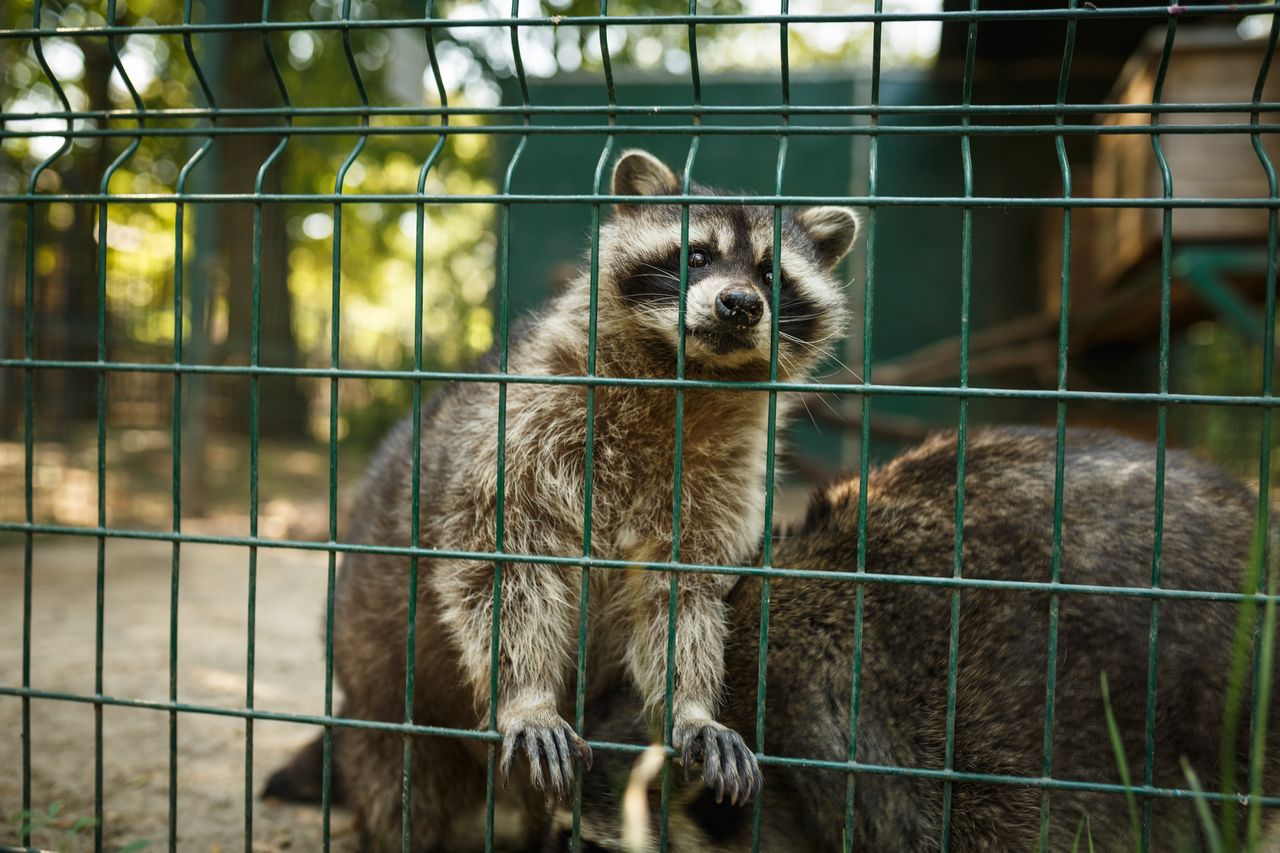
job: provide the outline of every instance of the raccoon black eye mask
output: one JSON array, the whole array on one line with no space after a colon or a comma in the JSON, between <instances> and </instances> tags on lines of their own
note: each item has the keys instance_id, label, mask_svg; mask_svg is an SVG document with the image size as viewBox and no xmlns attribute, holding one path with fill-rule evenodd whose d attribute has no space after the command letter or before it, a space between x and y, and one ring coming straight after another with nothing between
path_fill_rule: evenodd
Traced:
<instances>
[{"instance_id":1,"label":"raccoon black eye mask","mask_svg":"<svg viewBox=\"0 0 1280 853\"><path fill-rule=\"evenodd\" d=\"M689 207L688 250L682 251L681 209L674 205L633 203L619 207L627 228L624 240L609 259L618 297L635 311L637 325L673 350L678 340L682 271L685 290L685 340L696 339L685 353L702 377L722 370L758 369L769 361L774 313L780 330L780 358L786 378L802 378L813 350L840 333L844 314L842 289L831 273L853 243L858 227L857 217L845 208L823 207L784 212L780 240L782 278L775 301L773 276L774 210L767 207L695 203ZM679 183L664 165L654 161L627 166L626 181L614 189L632 194L679 194ZM714 198L715 191L695 185L694 193Z\"/></svg>"}]
</instances>

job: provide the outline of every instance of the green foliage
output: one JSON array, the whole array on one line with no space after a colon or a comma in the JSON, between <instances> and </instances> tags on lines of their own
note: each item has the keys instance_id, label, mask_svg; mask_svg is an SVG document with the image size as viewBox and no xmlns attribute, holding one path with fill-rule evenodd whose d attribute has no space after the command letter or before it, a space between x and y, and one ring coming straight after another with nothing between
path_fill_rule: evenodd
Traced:
<instances>
[{"instance_id":1,"label":"green foliage","mask_svg":"<svg viewBox=\"0 0 1280 853\"><path fill-rule=\"evenodd\" d=\"M1137 851L1142 850L1140 826L1136 801L1132 788L1128 761L1122 740L1112 707L1106 674L1102 673L1100 677L1103 702L1109 738L1123 787L1130 819L1131 836L1133 845L1132 850Z\"/></svg>"},{"instance_id":2,"label":"green foliage","mask_svg":"<svg viewBox=\"0 0 1280 853\"><path fill-rule=\"evenodd\" d=\"M1239 725L1248 703L1245 690L1253 657L1257 604L1252 598L1245 598L1238 608L1230 671L1228 675L1224 723L1222 732L1220 765L1221 769L1220 788L1222 792L1233 792L1239 789L1236 761ZM1246 570L1242 593L1250 596L1257 592L1262 575L1267 533L1266 520L1262 518L1256 530ZM1223 850L1232 853L1238 849L1237 807L1234 798L1226 798L1220 804L1219 824ZM1273 602L1269 602L1264 611L1264 623L1269 621L1270 629L1264 628L1264 642L1270 632L1273 645L1275 615ZM1263 695L1263 688L1269 688L1270 676L1268 671L1257 686L1262 710L1270 698ZM1258 720L1255 734L1258 750L1264 747L1265 720ZM1269 591L1274 591L1274 571L1266 586ZM1272 650L1264 645L1265 660L1269 663ZM1251 832L1246 832L1246 849L1250 849ZM1251 814L1258 806L1251 801L1250 810ZM1257 752L1255 760L1261 760L1262 754ZM1251 788L1254 781L1251 774Z\"/></svg>"},{"instance_id":3,"label":"green foliage","mask_svg":"<svg viewBox=\"0 0 1280 853\"><path fill-rule=\"evenodd\" d=\"M63 802L53 801L43 811L29 810L19 812L11 817L9 821L15 828L15 833L19 838L43 834L54 839L55 849L63 853L77 848L77 842L97 826L97 818L82 816L72 820L63 814ZM150 846L150 840L138 839L119 849L118 853L138 853Z\"/></svg>"},{"instance_id":4,"label":"green foliage","mask_svg":"<svg viewBox=\"0 0 1280 853\"><path fill-rule=\"evenodd\" d=\"M1256 853L1262 841L1262 788L1266 757L1266 743L1276 631L1277 558L1273 553L1268 560L1268 514L1261 512L1242 583L1242 594L1254 596L1265 573L1266 602L1260 627L1256 618L1257 602L1251 597L1240 600L1226 692L1220 758L1219 813L1216 820L1198 775L1183 756L1181 764L1192 798L1204 845L1210 853ZM1245 692L1256 651L1257 659L1251 738L1246 825L1243 840L1239 835L1239 781L1236 766L1240 720L1250 702ZM1113 712L1105 672L1101 677L1101 689L1109 736L1129 809L1133 851L1142 850L1137 808L1121 736Z\"/></svg>"},{"instance_id":5,"label":"green foliage","mask_svg":"<svg viewBox=\"0 0 1280 853\"><path fill-rule=\"evenodd\" d=\"M1087 814L1080 819L1073 841L1071 849L1071 853L1079 853L1082 832L1087 843L1087 847L1088 853L1094 853L1095 849L1091 833L1090 821Z\"/></svg>"},{"instance_id":6,"label":"green foliage","mask_svg":"<svg viewBox=\"0 0 1280 853\"><path fill-rule=\"evenodd\" d=\"M1221 833L1214 821L1212 812L1197 774L1184 756L1180 761L1189 786L1194 794L1193 802L1204 839L1210 853L1222 853L1224 848Z\"/></svg>"},{"instance_id":7,"label":"green foliage","mask_svg":"<svg viewBox=\"0 0 1280 853\"><path fill-rule=\"evenodd\" d=\"M218 354L231 345L247 301L231 295L244 281L229 279L222 253L247 253L250 234L222 234L212 246L201 222L215 214L211 206L187 205L182 235L176 235L176 206L170 203L115 203L108 207L106 293L109 349L123 360L157 361L172 351L176 239L183 240L188 295L201 286L210 290L207 329L185 328L189 349ZM412 367L418 214L411 204L356 204L343 207L339 271L342 367ZM356 70L373 106L415 108L447 100L450 107L488 107L498 103L500 79L516 73L509 29L462 27L428 31L361 29L349 34ZM457 370L492 346L495 237L491 205L428 205L423 212L423 367ZM41 69L34 41L0 53L0 109L7 113L54 112L63 109L59 88L74 110L134 109L133 100L103 40L50 36L39 42L53 75ZM298 366L329 366L332 325L331 294L335 283L333 205L287 204L283 235L264 234L264 241L286 243L290 324L272 334L293 334L289 347L263 340L263 352L297 353ZM359 107L359 92L338 31L302 29L268 36L295 107ZM368 122L377 129L416 128L422 132L370 135L339 189L345 194L415 192L423 165L439 138L429 132L441 117L409 113L373 116ZM129 34L111 40L146 110L209 107L180 36ZM96 255L96 206L56 204L37 206L36 289L54 293L96 267L91 257L72 264L67 254ZM230 69L263 63L262 40L248 36L197 36L194 53L212 82L218 107L277 106L283 103L264 65L261 86L245 92ZM270 173L283 194L336 192L336 174L359 140L349 133L293 135ZM520 29L518 40L526 73L535 78L578 71L600 74L603 64L600 27L569 25ZM200 136L148 136L113 174L110 193L176 193L180 171L205 140ZM696 28L701 72L780 66L778 26L709 24ZM474 134L450 136L426 178L425 191L462 196L495 192L494 138ZM614 66L686 74L690 67L687 26L608 26L607 45ZM39 192L96 192L106 166L133 141L127 137L81 137L40 177ZM794 25L787 29L791 68L798 71L864 54L872 31L870 25ZM35 166L59 150L63 120L46 118L37 125L11 120L10 128L48 128L51 136L4 139L0 162L0 191L23 191ZM386 410L408 406L408 387L401 384L342 395L340 433L364 441L386 423ZM231 183L225 163L243 154L248 136L219 136L185 188L220 193L251 190ZM426 5L398 0L355 0L346 4L355 18L402 17L477 8L463 0ZM44 3L39 24L46 29L104 26L106 7L99 2ZM121 25L182 23L183 3L131 0L116 4L116 22ZM268 11L272 20L326 20L343 16L344 0L275 0ZM605 7L611 16L686 13L686 0L615 0ZM261 5L234 0L218 4L194 3L194 21L258 16ZM596 15L600 0L549 0L536 10L525 0L521 14ZM0 217L0 264L19 264L24 234L13 211L8 224ZM0 25L32 26L33 0L0 3ZM358 115L298 116L298 126L355 126ZM165 117L148 126L200 129L209 119ZM133 118L76 120L79 127L133 128ZM434 38L445 90L438 92L427 54L427 38ZM741 0L720 0L712 11L719 15L749 11ZM496 17L509 13L508 4L490 0L479 11ZM21 288L22 271L11 265L0 277ZM92 340L92 304L78 321ZM453 115L450 124L480 123L478 115ZM840 11L834 0L823 0L813 11ZM260 122L232 117L218 120L223 126ZM233 52L218 62L218 46Z\"/></svg>"},{"instance_id":8,"label":"green foliage","mask_svg":"<svg viewBox=\"0 0 1280 853\"><path fill-rule=\"evenodd\" d=\"M1277 575L1275 568L1276 557L1273 553L1267 572L1266 590L1269 597L1264 606L1262 629L1258 651L1258 682L1256 688L1255 723L1251 748L1251 760L1249 782L1250 797L1247 822L1247 839L1252 850L1261 842L1262 807L1261 802L1266 753L1266 740L1271 698L1277 615L1276 611ZM1268 525L1266 520L1259 520L1256 552L1249 571L1255 577L1263 573L1266 549L1263 543L1267 542Z\"/></svg>"},{"instance_id":9,"label":"green foliage","mask_svg":"<svg viewBox=\"0 0 1280 853\"><path fill-rule=\"evenodd\" d=\"M1255 395L1263 385L1263 363L1259 346L1229 324L1221 321L1203 321L1191 327L1179 343L1172 359L1171 389L1182 394ZM1257 449L1261 446L1261 415L1259 411L1210 406L1183 407L1171 412L1170 423L1180 442L1208 455L1242 477L1257 479L1259 473ZM1271 476L1280 476L1280 444L1273 434Z\"/></svg>"}]
</instances>

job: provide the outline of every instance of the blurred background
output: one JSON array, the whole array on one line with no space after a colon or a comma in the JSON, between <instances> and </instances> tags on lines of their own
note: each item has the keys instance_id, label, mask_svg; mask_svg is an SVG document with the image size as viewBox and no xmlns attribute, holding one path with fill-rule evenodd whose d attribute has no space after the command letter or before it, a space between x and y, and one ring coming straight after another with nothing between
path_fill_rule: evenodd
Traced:
<instances>
[{"instance_id":1,"label":"blurred background","mask_svg":"<svg viewBox=\"0 0 1280 853\"><path fill-rule=\"evenodd\" d=\"M266 17L298 28L198 33L188 49L178 33L72 37L52 30L106 25L107 3L5 1L0 27L49 29L38 44L28 36L0 41L0 195L58 194L120 194L305 194L381 195L381 201L345 204L338 224L332 202L287 201L259 206L260 267L253 269L254 205L186 202L180 226L173 200L0 202L0 524L25 521L24 408L27 321L34 358L60 364L33 370L33 519L38 525L98 526L100 461L107 527L185 533L327 541L332 428L338 503L345 504L381 434L411 407L412 383L390 378L342 378L333 421L329 379L280 374L260 379L257 517L250 519L250 380L234 373L185 374L175 420L173 373L141 369L100 372L74 365L99 360L141 365L189 364L242 367L252 358L254 281L260 285L260 364L277 368L328 368L335 349L341 368L402 371L414 367L416 206L384 197L415 192L447 100L449 124L476 130L448 135L424 182L427 194L461 197L500 193L525 114L510 29L466 24L511 15L509 4L440 0L447 28L363 26L350 32L350 59L340 29L307 29L306 23L342 19L342 0L274 0ZM35 536L34 684L84 692L105 653L108 687L121 696L170 697L239 709L258 700L279 709L320 713L323 678L316 635L324 600L325 553L266 549L261 554L258 676L247 675L245 549L193 544L177 546L111 539L95 559L92 537ZM1149 132L1119 132L1148 125L1167 20L1162 16L1080 18L1064 78L1064 19L985 20L974 29L972 194L992 198L1051 198L1072 197L1161 198L1165 188ZM791 138L783 194L867 196L874 137L850 130L871 123L866 106L878 96L882 134L875 137L876 195L921 199L965 194L960 125L969 24L938 19L884 22L879 76L874 79L872 23L790 23L785 36L793 126L825 129ZM862 244L842 268L855 321L821 379L907 386L958 385L963 251L961 208L899 203L878 207L874 256ZM524 0L521 17L565 16L565 22L517 32L533 126L607 126L604 112L538 114L536 107L626 107L616 151L637 144L681 165L690 135L661 129L695 122L689 27L611 24L605 34L615 87L607 87L600 29L572 21L601 11L597 2ZM1263 208L1175 208L1170 231L1170 391L1230 396L1263 394L1268 213ZM264 772L309 733L306 727L260 722L256 764L239 720L185 721L179 759L166 752L165 715L106 710L126 736L107 739L108 811L95 817L117 841L164 836L168 761L182 783L183 834L211 850L236 833ZM1080 391L1152 392L1159 388L1162 210L1087 206L1071 213L1066 387ZM1245 131L1272 25L1271 15L1196 15L1193 4L1180 17L1162 93L1164 125L1236 125L1236 132L1161 137L1175 198L1267 198L1267 171ZM989 388L1057 388L1063 209L1009 205L973 209L969 384ZM710 21L695 28L703 124L763 128L763 133L705 135L692 172L696 181L765 194L774 192L779 116L757 109L784 102L779 24ZM498 208L485 202L425 205L422 368L463 370L495 343ZM511 311L529 310L570 276L589 245L590 204L511 204ZM809 485L857 465L862 408L857 397L806 394L784 458L789 472L779 517L791 518ZM1262 416L1255 406L1176 405L1169 409L1169 438L1257 482ZM570 130L532 135L510 179L514 193L590 194L605 135ZM90 707L37 701L57 724L36 729L38 800L89 803L81 768L93 753ZM956 398L876 394L870 406L873 462L957 420ZM21 661L23 534L0 532L0 684L16 685ZM1066 420L1154 438L1157 412L1150 404L1073 400ZM974 399L970 423L1053 423L1052 401ZM135 26L182 24L183 3L118 0L113 23ZM195 23L261 22L259 0L191 3ZM255 848L300 847L300 815L261 814ZM421 18L422 3L350 0L351 20ZM18 699L0 699L0 766L16 764ZM609 16L684 14L685 2L614 0ZM791 14L872 12L870 1L795 0ZM701 13L774 15L776 2L717 0L696 5ZM885 13L967 10L959 0L884 0ZM1275 122L1280 70L1261 80L1262 123ZM94 640L93 566L111 578L95 602L110 628ZM17 780L0 781L0 819L17 811ZM983 0L982 10L1063 7L1035 0ZM1280 163L1276 133L1259 135L1261 151ZM275 109L289 103L296 134L271 133L285 121ZM33 244L33 301L26 298L26 243ZM1070 127L1059 152L1051 127L1059 114ZM358 145L365 96L374 133ZM98 457L98 402L104 402L104 456ZM129 137L140 117L159 134ZM873 363L862 353L869 321ZM235 134L202 136L212 124Z\"/></svg>"},{"instance_id":2,"label":"blurred background","mask_svg":"<svg viewBox=\"0 0 1280 853\"><path fill-rule=\"evenodd\" d=\"M340 365L349 368L412 368L415 212L412 204L347 205L335 278L333 205L289 203L261 207L261 364L283 367L329 367L333 321L330 293L340 285ZM106 309L105 350L108 361L162 363L174 360L175 204L113 203L106 208L105 306L98 305L98 204L63 202L36 206L34 353L40 359L96 361L99 309ZM519 124L520 114L492 112L520 101L509 29L459 27L435 30L441 87L436 86L422 29L357 30L350 36L360 80L380 112L370 122L394 135L372 135L344 176L343 193L411 193L437 137L429 129L441 116L410 112L449 100L451 124ZM494 343L496 216L491 204L457 204L426 207L423 368L462 369ZM184 214L184 361L220 365L248 364L251 338L253 206L190 203ZM107 375L108 519L113 526L168 527L173 378L169 374L120 371ZM55 88L28 40L6 41L0 86L7 131L56 131L65 119L22 119L19 114L58 111L64 94L80 129L134 125L108 112L136 108L106 39L42 39ZM295 506L324 496L329 428L329 381L286 376L264 378L261 385L263 523L324 530L323 518ZM36 517L49 522L84 525L96 519L96 372L44 368L35 373ZM244 376L188 376L182 420L183 513L195 519L247 513L248 381ZM590 208L515 205L512 229L512 312L538 304L585 252ZM698 47L706 102L762 104L780 101L778 26L766 25L700 26ZM522 29L519 46L535 104L607 104L597 27ZM686 27L618 26L607 31L620 104L691 104ZM218 107L243 111L217 120L221 126L276 126L282 119L243 113L284 103L259 33L200 34L194 49ZM851 103L870 57L870 25L793 26L789 48L797 102ZM296 108L359 107L361 98L337 31L300 29L267 37L290 103ZM135 34L118 40L119 62L146 110L167 110L164 126L198 130L208 117L179 118L172 111L210 107L179 36ZM344 379L340 384L337 428L342 472L355 478L380 435L409 408L412 387L405 381ZM329 193L357 137L332 131L292 136L261 178L267 193ZM512 184L516 192L589 192L603 135L535 137ZM477 133L448 136L425 191L462 195L497 193L514 138ZM218 136L184 185L194 193L249 193L280 136ZM23 351L25 205L0 205L0 355L20 359ZM145 137L110 179L112 193L173 193L181 170L207 138L176 135ZM699 180L771 192L776 139L712 139L695 171ZM93 193L129 138L81 136L39 176L37 193ZM17 519L22 509L22 371L0 368L0 518ZM811 193L846 194L852 190L855 154L849 139L798 139L795 176ZM22 192L38 163L59 151L64 137L23 135L3 139L0 192ZM885 28L885 68L925 68L937 55L940 27L927 23ZM48 28L102 25L105 3L46 4L41 22ZM118 23L181 23L181 4L137 1L116 4ZM340 18L342 2L285 0L271 5L273 21ZM262 3L195 4L195 21L260 21ZM421 16L420 3L353 2L350 17L368 19ZM499 3L445 3L438 12L458 21L509 14ZM676 163L684 161L689 136L620 140L620 144L646 144ZM566 2L521 10L526 14L594 14L595 4ZM13 2L0 11L0 24L31 26L31 2ZM357 125L357 115L295 117L297 126ZM534 123L605 124L603 115L535 117ZM716 12L769 12L764 4L725 3ZM690 124L688 112L625 123ZM831 439L818 458L833 464L840 445ZM643 6L647 13L679 13L683 5ZM619 2L609 13L626 16L642 6ZM777 121L748 115L746 124Z\"/></svg>"},{"instance_id":3,"label":"blurred background","mask_svg":"<svg viewBox=\"0 0 1280 853\"><path fill-rule=\"evenodd\" d=\"M180 132L143 138L111 174L110 193L174 193L181 169L210 137L199 136L211 105L237 110L216 123L246 129L282 124L252 110L292 104L299 129L262 169L284 137L263 133L217 136L184 182L189 193L249 193L260 176L264 193L332 193L339 168L356 147L361 95L336 29L198 34L192 46L213 98L202 88L179 35L134 34L116 40L117 68L106 38L42 38L46 74L29 39L6 40L0 75L6 135L0 148L0 193L22 193L38 163L60 151L64 118L21 118L71 107L78 130L134 126L132 87L153 124ZM338 236L330 203L272 203L261 206L261 364L279 367L329 367L333 334L332 288L340 287L339 364L350 369L412 368L415 212L411 203L347 204ZM175 204L120 201L106 207L105 271L98 265L100 204L69 201L35 205L34 357L58 361L96 361L101 309L108 362L170 363L174 360ZM460 26L434 29L441 84L436 86L422 29L372 27L351 32L353 59L378 127L347 169L340 190L348 195L412 193L431 147L443 94L456 125L519 125L521 100L509 29ZM893 386L957 383L962 211L954 207L889 205L878 210L876 258L858 252L844 268L856 321L824 380L856 381L862 374L863 283L874 280L873 379ZM1196 393L1258 393L1266 229L1264 210L1175 210L1172 390ZM1157 387L1160 210L1082 208L1073 214L1068 388L1147 391ZM997 387L1055 387L1062 233L1060 209L987 207L974 210L970 384ZM993 197L1060 197L1064 178L1049 126L1063 63L1064 20L987 21L979 28L971 101L985 107L1016 106L972 118L1015 131L972 137L973 193ZM423 368L462 369L494 343L496 216L492 204L427 204L424 261ZM251 340L253 206L188 203L183 221L183 361L219 365L247 365ZM111 371L106 376L107 518L113 526L169 527L173 376L163 372ZM96 520L96 371L72 368L35 371L36 519L79 525ZM266 524L301 525L315 514L296 509L328 479L329 381L272 375L261 381L262 511ZM188 375L181 423L184 514L195 518L246 513L247 377ZM656 133L623 135L616 146L641 145L682 164L690 137L658 130L694 121L687 26L626 25L607 29L618 105L669 108L619 120ZM932 21L886 22L882 31L881 126L955 127L959 118L938 108L961 103L966 24ZM794 126L866 125L870 118L846 108L871 101L871 23L790 24L787 36L791 103L837 110L793 115ZM1257 79L1271 17L1243 15L1184 21L1175 42L1164 102L1248 104ZM1085 19L1079 25L1064 100L1075 105L1149 104L1164 28L1148 41L1149 18ZM782 102L778 25L712 23L696 28L703 105L757 108ZM536 305L582 261L591 207L581 204L512 206L512 311ZM520 30L521 56L534 106L607 106L598 27L567 25ZM1266 196L1266 177L1247 133L1163 138L1177 197ZM1160 197L1162 188L1150 134L1064 136L1073 196ZM878 137L878 195L959 196L964 192L959 138L925 132ZM784 178L784 194L839 195L868 193L868 135L794 136ZM342 379L336 427L344 482L355 478L369 449L410 403L409 381ZM810 397L788 454L793 475L805 483L857 462L856 399ZM604 136L579 133L533 135L511 179L517 193L589 193ZM448 136L424 189L457 196L497 193L518 136L478 132ZM1183 407L1172 410L1172 436L1256 477L1257 411ZM772 193L778 139L759 134L706 136L693 175L704 183ZM0 356L23 356L25 204L0 204ZM92 193L133 137L77 136L35 181L39 193ZM873 406L874 459L956 419L954 398L877 397ZM0 518L17 519L22 509L22 370L0 367ZM1068 418L1152 435L1152 408L1073 403ZM1051 421L1053 405L976 400L972 414L982 421ZM49 3L40 16L45 28L101 26L105 3ZM115 5L118 24L181 24L181 4L133 0ZM341 0L279 0L268 9L274 21L334 20L342 15ZM262 3L236 0L192 8L195 22L261 21ZM352 19L419 17L416 4L365 0L350 5ZM1150 113L1077 111L1065 122L1106 127L1149 124ZM497 3L444 3L436 12L458 22L510 14ZM1164 124L1244 123L1247 112L1163 113ZM597 5L566 0L520 9L523 15L595 15ZM708 114L705 124L774 126L776 114ZM610 4L612 15L681 13L684 4ZM534 125L605 125L604 115L533 115ZM32 25L30 0L14 0L0 12L7 28ZM718 2L708 13L772 14L772 3ZM935 0L886 2L886 13L942 9ZM841 11L843 3L792 4L794 14ZM1277 99L1274 68L1262 100Z\"/></svg>"}]
</instances>

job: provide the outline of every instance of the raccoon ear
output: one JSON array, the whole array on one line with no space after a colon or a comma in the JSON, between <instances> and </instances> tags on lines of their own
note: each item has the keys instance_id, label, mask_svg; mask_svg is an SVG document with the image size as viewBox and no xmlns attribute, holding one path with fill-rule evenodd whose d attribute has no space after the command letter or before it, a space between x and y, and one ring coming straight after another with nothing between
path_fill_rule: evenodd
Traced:
<instances>
[{"instance_id":1,"label":"raccoon ear","mask_svg":"<svg viewBox=\"0 0 1280 853\"><path fill-rule=\"evenodd\" d=\"M612 178L612 194L621 196L642 195L673 195L679 192L679 182L672 170L664 163L649 153L638 148L623 153L615 166ZM618 204L618 211L626 213L632 213L639 209L638 205Z\"/></svg>"},{"instance_id":2,"label":"raccoon ear","mask_svg":"<svg viewBox=\"0 0 1280 853\"><path fill-rule=\"evenodd\" d=\"M794 215L794 220L813 241L820 261L825 269L830 270L850 251L858 235L860 224L857 214L849 208L830 206L805 208Z\"/></svg>"}]
</instances>

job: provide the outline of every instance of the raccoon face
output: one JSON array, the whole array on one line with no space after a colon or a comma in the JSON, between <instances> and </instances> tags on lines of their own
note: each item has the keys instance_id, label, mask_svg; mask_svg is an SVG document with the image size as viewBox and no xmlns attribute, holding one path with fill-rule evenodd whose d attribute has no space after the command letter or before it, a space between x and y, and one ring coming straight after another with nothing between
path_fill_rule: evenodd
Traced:
<instances>
[{"instance_id":1,"label":"raccoon face","mask_svg":"<svg viewBox=\"0 0 1280 853\"><path fill-rule=\"evenodd\" d=\"M835 206L783 212L781 242L781 277L778 303L774 305L774 211L770 207L697 204L689 206L688 252L681 251L681 208L677 205L621 204L602 236L602 257L619 323L660 342L674 355L680 336L679 319L682 262L688 270L684 325L686 362L698 374L768 369L774 313L779 317L778 361L780 378L794 378L806 374L825 354L827 343L841 334L847 313L842 288L832 271L855 241L859 223L852 211ZM613 194L631 196L680 194L680 181L665 164L643 151L627 151L617 163L613 176ZM716 191L694 187L696 195L716 195Z\"/></svg>"}]
</instances>

